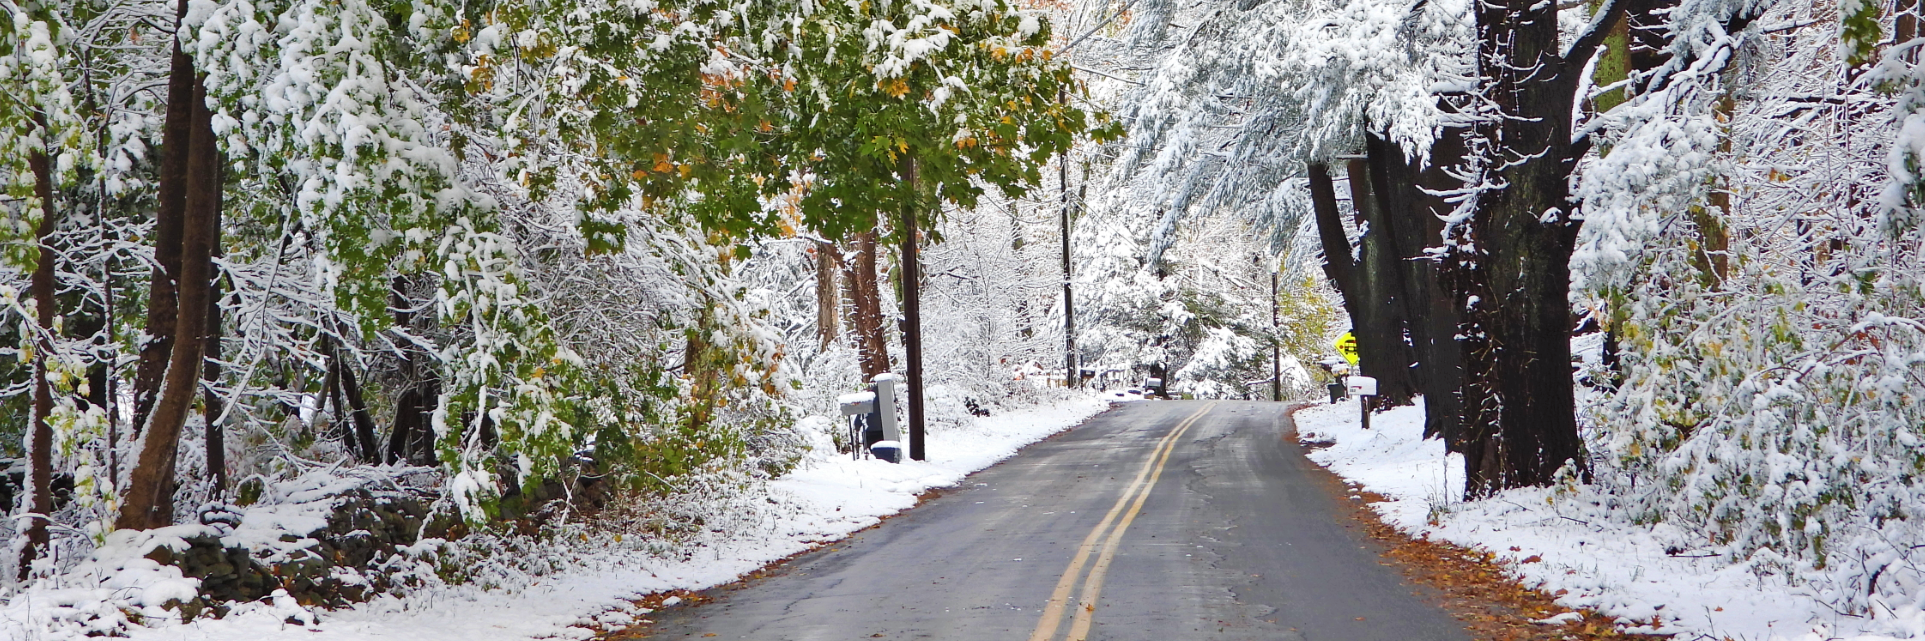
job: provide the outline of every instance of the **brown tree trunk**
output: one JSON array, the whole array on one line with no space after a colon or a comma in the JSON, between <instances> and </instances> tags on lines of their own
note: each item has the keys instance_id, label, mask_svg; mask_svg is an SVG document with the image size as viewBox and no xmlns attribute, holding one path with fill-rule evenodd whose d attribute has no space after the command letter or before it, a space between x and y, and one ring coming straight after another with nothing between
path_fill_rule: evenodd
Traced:
<instances>
[{"instance_id":1,"label":"brown tree trunk","mask_svg":"<svg viewBox=\"0 0 1925 641\"><path fill-rule=\"evenodd\" d=\"M154 405L116 527L127 529L149 529L173 524L172 499L180 434L198 389L203 344L207 333L213 271L211 257L218 230L213 225L220 198L218 150L202 83L196 76L192 102L191 134L185 180L178 296L179 315L174 330L175 342L158 398Z\"/></svg>"},{"instance_id":2,"label":"brown tree trunk","mask_svg":"<svg viewBox=\"0 0 1925 641\"><path fill-rule=\"evenodd\" d=\"M826 349L838 339L840 334L840 303L841 297L838 291L837 277L839 258L839 253L834 244L826 241L817 241L815 246L817 315L817 328L822 347Z\"/></svg>"},{"instance_id":3,"label":"brown tree trunk","mask_svg":"<svg viewBox=\"0 0 1925 641\"><path fill-rule=\"evenodd\" d=\"M206 455L205 464L217 495L228 487L228 480L223 427L221 420L225 410L224 402L215 388L222 374L222 358L223 322L220 301L222 295L218 270L211 269L207 310L207 335L203 343L203 409ZM212 257L223 256L221 233L221 194L217 192L209 223L212 237Z\"/></svg>"},{"instance_id":4,"label":"brown tree trunk","mask_svg":"<svg viewBox=\"0 0 1925 641\"><path fill-rule=\"evenodd\" d=\"M1729 273L1729 232L1725 221L1731 219L1731 181L1727 175L1713 178L1707 206L1692 206L1688 208L1697 238L1697 247L1691 261L1702 275L1701 281L1708 290L1721 287ZM1731 126L1736 109L1735 87L1729 85L1734 81L1733 74L1726 72L1723 79L1727 86L1725 94L1718 99L1714 106L1714 112L1722 124L1719 134L1719 153L1728 155L1732 148Z\"/></svg>"},{"instance_id":5,"label":"brown tree trunk","mask_svg":"<svg viewBox=\"0 0 1925 641\"><path fill-rule=\"evenodd\" d=\"M380 460L376 434L376 427L366 402L362 389L350 363L342 362L340 366L339 381L347 403L348 416L351 420L352 430L348 436L354 452L360 461L372 463Z\"/></svg>"},{"instance_id":6,"label":"brown tree trunk","mask_svg":"<svg viewBox=\"0 0 1925 641\"><path fill-rule=\"evenodd\" d=\"M367 463L380 463L383 457L377 443L376 428L351 362L344 358L342 351L330 337L323 337L321 347L329 362L326 389L333 406L331 429L337 433L329 435L339 438L348 451L358 460Z\"/></svg>"},{"instance_id":7,"label":"brown tree trunk","mask_svg":"<svg viewBox=\"0 0 1925 641\"><path fill-rule=\"evenodd\" d=\"M321 398L317 403L317 407L316 422L324 415L327 421L321 433L315 435L315 439L328 438L337 438L352 452L354 445L351 430L345 428L345 404L342 398L340 381L341 363L331 337L323 336L320 342L321 352L326 358L326 367L322 383Z\"/></svg>"},{"instance_id":8,"label":"brown tree trunk","mask_svg":"<svg viewBox=\"0 0 1925 641\"><path fill-rule=\"evenodd\" d=\"M432 416L438 407L440 381L431 356L420 348L410 345L403 348L402 374L408 385L396 400L395 416L385 459L390 465L399 462L416 465L428 465L434 462ZM409 291L415 287L413 277L397 276L391 282L390 306L394 311L396 327L410 332L422 330L419 326L433 323L431 316L418 322L413 313L414 298Z\"/></svg>"},{"instance_id":9,"label":"brown tree trunk","mask_svg":"<svg viewBox=\"0 0 1925 641\"><path fill-rule=\"evenodd\" d=\"M859 309L862 296L857 275L857 261L852 260L844 243L836 243L834 247L836 254L836 263L840 289L842 297L838 308L845 322L844 336L858 351L858 367L864 366L861 362L862 337L860 333L861 322Z\"/></svg>"},{"instance_id":10,"label":"brown tree trunk","mask_svg":"<svg viewBox=\"0 0 1925 641\"><path fill-rule=\"evenodd\" d=\"M53 392L48 369L54 346L52 339L57 305L55 275L57 255L50 239L57 226L51 163L46 153L36 150L29 155L29 165L35 179L35 194L40 199L42 218L36 232L39 256L29 285L35 305L40 338L34 340L36 354L33 360L33 422L26 445L30 458L25 482L28 498L26 505L31 513L26 531L26 545L22 546L18 577L24 581L31 573L32 563L49 544L48 519L53 510L52 483L53 431L49 422L54 405ZM38 119L37 125L44 130L44 119Z\"/></svg>"},{"instance_id":11,"label":"brown tree trunk","mask_svg":"<svg viewBox=\"0 0 1925 641\"><path fill-rule=\"evenodd\" d=\"M117 483L119 478L120 460L119 438L120 434L118 384L120 378L116 372L109 372L109 363L103 362L97 366L100 382L94 390L101 390L104 395L101 405L107 416L106 448L108 459L108 480ZM103 316L109 344L117 343L118 337L115 331L116 301L114 283L113 260L110 256L102 275L105 310Z\"/></svg>"},{"instance_id":12,"label":"brown tree trunk","mask_svg":"<svg viewBox=\"0 0 1925 641\"><path fill-rule=\"evenodd\" d=\"M1372 182L1367 160L1355 159L1346 163L1353 205L1361 233L1355 277L1361 300L1360 315L1352 317L1362 372L1378 381L1378 394L1375 400L1379 407L1409 405L1416 390L1411 376L1412 350L1406 339L1407 299L1403 273L1391 234L1392 226Z\"/></svg>"},{"instance_id":13,"label":"brown tree trunk","mask_svg":"<svg viewBox=\"0 0 1925 641\"><path fill-rule=\"evenodd\" d=\"M876 231L868 231L855 235L856 252L853 273L844 274L849 280L853 295L854 335L858 343L861 367L865 382L890 371L887 349L885 321L881 311L876 255L878 242Z\"/></svg>"},{"instance_id":14,"label":"brown tree trunk","mask_svg":"<svg viewBox=\"0 0 1925 641\"><path fill-rule=\"evenodd\" d=\"M1568 177L1580 150L1572 144L1571 118L1580 73L1606 33L1588 33L1569 44L1572 60L1561 59L1556 4L1527 0L1493 0L1475 8L1485 95L1497 112L1478 126L1478 136L1495 143L1484 160L1487 183L1503 186L1479 193L1469 225L1457 231L1451 279L1464 310L1466 373L1464 435L1468 494L1481 495L1504 488L1548 484L1567 462L1583 463L1576 424L1570 348L1569 263L1579 226L1568 191ZM1600 11L1623 12L1624 0L1607 0ZM1616 17L1603 14L1601 23L1608 24Z\"/></svg>"},{"instance_id":15,"label":"brown tree trunk","mask_svg":"<svg viewBox=\"0 0 1925 641\"><path fill-rule=\"evenodd\" d=\"M354 446L348 431L339 428L345 414L345 404L341 397L339 378L341 369L338 351L334 349L332 337L323 335L319 342L320 350L327 360L322 385L321 399L317 402L317 409L325 413L327 420L326 433L320 436L339 437L350 451Z\"/></svg>"},{"instance_id":16,"label":"brown tree trunk","mask_svg":"<svg viewBox=\"0 0 1925 641\"><path fill-rule=\"evenodd\" d=\"M1898 45L1905 45L1918 37L1921 20L1918 0L1897 0L1893 3L1894 21L1894 33L1893 44ZM1908 62L1915 64L1919 61L1918 48L1912 48L1902 52L1901 57Z\"/></svg>"},{"instance_id":17,"label":"brown tree trunk","mask_svg":"<svg viewBox=\"0 0 1925 641\"><path fill-rule=\"evenodd\" d=\"M1447 438L1455 434L1460 409L1459 388L1463 383L1462 358L1456 336L1459 315L1450 295L1443 289L1435 259L1427 251L1442 244L1443 216L1451 212L1453 205L1432 193L1460 187L1445 169L1463 162L1462 130L1449 130L1434 143L1428 165L1407 161L1398 145L1372 134L1366 140L1372 182L1386 215L1381 219L1402 270L1407 312L1406 327L1413 343L1418 367L1413 370L1413 382L1425 398L1425 438Z\"/></svg>"},{"instance_id":18,"label":"brown tree trunk","mask_svg":"<svg viewBox=\"0 0 1925 641\"><path fill-rule=\"evenodd\" d=\"M683 373L691 382L688 406L690 422L697 427L712 422L718 404L720 390L719 371L715 364L709 361L711 345L706 338L715 324L713 316L704 305L693 327L686 331L686 339L684 351Z\"/></svg>"},{"instance_id":19,"label":"brown tree trunk","mask_svg":"<svg viewBox=\"0 0 1925 641\"><path fill-rule=\"evenodd\" d=\"M179 310L177 295L180 273L187 172L193 137L192 122L195 112L205 107L195 103L197 83L193 61L176 42L173 47L158 180L156 214L153 231L155 268L149 286L145 339L141 344L134 385L134 413L129 432L136 438L146 426L168 368ZM186 15L187 0L178 0L177 21Z\"/></svg>"},{"instance_id":20,"label":"brown tree trunk","mask_svg":"<svg viewBox=\"0 0 1925 641\"><path fill-rule=\"evenodd\" d=\"M1339 292L1346 313L1355 318L1359 313L1357 309L1361 293L1355 280L1356 264L1348 238L1343 226L1328 166L1321 163L1309 163L1307 173L1315 220L1324 257L1323 269L1327 278Z\"/></svg>"}]
</instances>

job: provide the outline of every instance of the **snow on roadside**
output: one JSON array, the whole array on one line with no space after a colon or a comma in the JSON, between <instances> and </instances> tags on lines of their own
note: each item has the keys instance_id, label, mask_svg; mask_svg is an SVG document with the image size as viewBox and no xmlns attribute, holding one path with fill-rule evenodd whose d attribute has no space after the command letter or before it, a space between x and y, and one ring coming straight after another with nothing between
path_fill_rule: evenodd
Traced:
<instances>
[{"instance_id":1,"label":"snow on roadside","mask_svg":"<svg viewBox=\"0 0 1925 641\"><path fill-rule=\"evenodd\" d=\"M632 625L648 613L634 610L631 600L645 594L680 589L697 590L725 583L820 543L840 539L914 505L918 494L927 489L955 484L971 473L1014 455L1021 447L1075 425L1111 406L1107 399L1087 397L986 418L928 435L929 461L894 464L872 459L859 461L821 448L791 474L770 484L765 500L779 507L746 531L718 533L692 543L696 551L668 560L637 552L602 552L565 571L541 577L516 590L448 589L402 598L384 596L348 609L312 613L287 599L241 604L224 619L201 619L184 624L148 619L149 626L130 626L124 631L135 641L301 640L306 641L392 640L397 641L452 641L591 638L593 627L610 628ZM49 626L49 616L62 608L103 607L101 595L86 590L32 590L0 608L0 639L27 641L78 638L85 632Z\"/></svg>"},{"instance_id":2,"label":"snow on roadside","mask_svg":"<svg viewBox=\"0 0 1925 641\"><path fill-rule=\"evenodd\" d=\"M1372 504L1386 522L1410 534L1486 550L1507 562L1527 585L1559 596L1558 603L1573 608L1589 608L1620 619L1631 632L1674 634L1677 640L1719 640L1876 641L1925 635L1925 618L1908 611L1874 621L1837 614L1780 576L1762 576L1722 558L1694 558L1668 555L1662 540L1676 540L1666 525L1636 525L1619 511L1610 510L1612 499L1585 485L1511 490L1479 501L1462 501L1463 463L1460 455L1446 455L1442 441L1422 439L1423 412L1421 404L1373 415L1372 430L1362 430L1356 401L1309 407L1294 414L1300 440L1330 445L1310 451L1309 458L1388 501ZM1899 637L1865 635L1898 631Z\"/></svg>"},{"instance_id":3,"label":"snow on roadside","mask_svg":"<svg viewBox=\"0 0 1925 641\"><path fill-rule=\"evenodd\" d=\"M928 461L893 464L874 459L853 460L848 454L813 457L797 470L772 484L777 488L817 507L804 517L806 525L838 536L870 526L881 518L915 505L917 495L925 489L956 484L969 474L1010 457L1022 447L1074 425L1109 407L1111 401L1090 397L1050 407L978 419L973 427L929 433L927 439ZM818 446L817 451L833 450Z\"/></svg>"}]
</instances>

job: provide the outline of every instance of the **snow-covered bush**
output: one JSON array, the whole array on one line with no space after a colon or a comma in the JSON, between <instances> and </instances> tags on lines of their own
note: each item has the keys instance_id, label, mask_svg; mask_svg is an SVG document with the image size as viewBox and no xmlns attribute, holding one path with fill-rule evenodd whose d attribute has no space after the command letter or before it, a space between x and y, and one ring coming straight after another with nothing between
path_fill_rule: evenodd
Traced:
<instances>
[{"instance_id":1,"label":"snow-covered bush","mask_svg":"<svg viewBox=\"0 0 1925 641\"><path fill-rule=\"evenodd\" d=\"M1842 66L1829 28L1811 28L1775 37L1750 32L1700 43L1733 63L1673 87L1614 123L1611 150L1580 170L1586 217L1577 266L1589 300L1614 332L1618 366L1594 368L1590 379L1606 383L1587 405L1597 477L1638 522L1672 524L1676 549L1720 554L1761 572L1786 573L1841 611L1859 613L1925 602L1925 558L1918 558L1925 458L1925 305L1917 228L1892 224L1891 204L1880 204L1894 99L1873 89L1870 78L1807 73ZM1829 8L1783 4L1758 19L1771 24L1806 21ZM1804 101L1814 91L1850 96L1850 108Z\"/></svg>"}]
</instances>

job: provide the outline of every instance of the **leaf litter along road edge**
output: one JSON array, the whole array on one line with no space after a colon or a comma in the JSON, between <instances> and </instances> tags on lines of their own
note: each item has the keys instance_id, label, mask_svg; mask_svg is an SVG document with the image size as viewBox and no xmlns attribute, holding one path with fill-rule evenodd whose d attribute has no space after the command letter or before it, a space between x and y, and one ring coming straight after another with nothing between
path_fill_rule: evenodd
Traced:
<instances>
[{"instance_id":1,"label":"leaf litter along road edge","mask_svg":"<svg viewBox=\"0 0 1925 641\"><path fill-rule=\"evenodd\" d=\"M1576 610L1583 618L1563 625L1538 624L1534 621L1573 611L1557 604L1555 595L1524 586L1506 564L1498 563L1493 553L1423 537L1415 537L1384 522L1370 504L1387 501L1386 497L1369 491L1317 463L1313 474L1341 507L1338 512L1346 528L1359 529L1377 544L1385 565L1394 567L1412 582L1432 589L1421 595L1455 617L1477 641L1649 641L1671 635L1635 635L1619 632L1616 620L1588 609ZM1299 443L1307 451L1330 446L1329 442L1299 441L1294 419L1295 412L1317 404L1299 403L1285 410L1291 418L1285 440Z\"/></svg>"}]
</instances>

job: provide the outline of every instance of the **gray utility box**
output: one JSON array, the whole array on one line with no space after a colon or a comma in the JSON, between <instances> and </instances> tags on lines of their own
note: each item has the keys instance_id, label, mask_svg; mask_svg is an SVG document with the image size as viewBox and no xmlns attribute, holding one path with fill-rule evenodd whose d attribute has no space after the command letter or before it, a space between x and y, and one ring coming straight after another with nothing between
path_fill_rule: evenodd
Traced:
<instances>
[{"instance_id":1,"label":"gray utility box","mask_svg":"<svg viewBox=\"0 0 1925 641\"><path fill-rule=\"evenodd\" d=\"M895 407L895 374L877 375L867 391L844 395L838 398L841 416L851 417L850 440L854 446L852 454L859 459L864 451L871 451L879 458L899 463L902 455L901 440Z\"/></svg>"}]
</instances>

